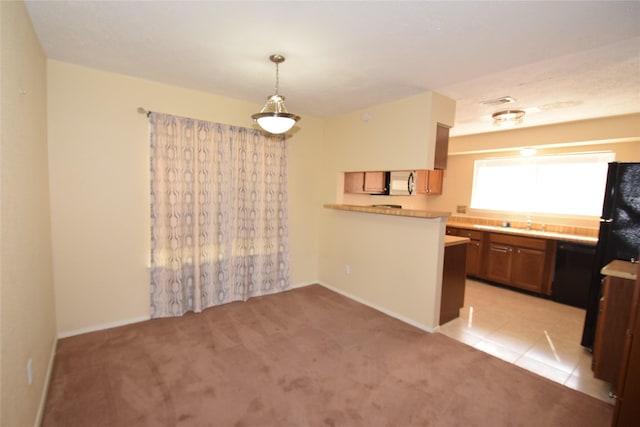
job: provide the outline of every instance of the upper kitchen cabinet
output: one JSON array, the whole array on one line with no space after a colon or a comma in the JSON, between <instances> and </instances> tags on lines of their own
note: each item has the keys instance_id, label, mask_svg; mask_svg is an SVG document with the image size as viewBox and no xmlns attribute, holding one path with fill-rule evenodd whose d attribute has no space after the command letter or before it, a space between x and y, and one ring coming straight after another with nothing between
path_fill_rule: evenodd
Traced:
<instances>
[{"instance_id":1,"label":"upper kitchen cabinet","mask_svg":"<svg viewBox=\"0 0 640 427\"><path fill-rule=\"evenodd\" d=\"M417 194L434 195L442 195L443 172L440 168L435 170L417 170L416 191Z\"/></svg>"},{"instance_id":2,"label":"upper kitchen cabinet","mask_svg":"<svg viewBox=\"0 0 640 427\"><path fill-rule=\"evenodd\" d=\"M447 163L448 151L449 135L449 131L450 127L438 123L436 131L436 141L434 161L434 169L446 169Z\"/></svg>"},{"instance_id":3,"label":"upper kitchen cabinet","mask_svg":"<svg viewBox=\"0 0 640 427\"><path fill-rule=\"evenodd\" d=\"M367 194L384 194L386 191L386 176L385 172L346 172L344 175L344 193Z\"/></svg>"},{"instance_id":4,"label":"upper kitchen cabinet","mask_svg":"<svg viewBox=\"0 0 640 427\"><path fill-rule=\"evenodd\" d=\"M326 119L325 147L330 154L335 170L343 171L410 170L432 170L446 167L446 158L449 128L453 126L455 118L455 101L437 93L429 92Z\"/></svg>"}]
</instances>

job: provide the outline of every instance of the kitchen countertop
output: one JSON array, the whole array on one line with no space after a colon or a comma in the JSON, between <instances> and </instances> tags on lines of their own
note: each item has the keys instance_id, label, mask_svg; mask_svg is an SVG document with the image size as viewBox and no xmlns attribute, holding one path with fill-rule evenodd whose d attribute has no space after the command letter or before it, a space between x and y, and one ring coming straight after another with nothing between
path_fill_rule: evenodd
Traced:
<instances>
[{"instance_id":1,"label":"kitchen countertop","mask_svg":"<svg viewBox=\"0 0 640 427\"><path fill-rule=\"evenodd\" d=\"M515 234L525 236L572 242L595 246L598 241L597 237L551 232L536 230L528 230L523 228L507 227L462 223L447 222L447 226L469 229L473 230L497 232L507 234Z\"/></svg>"},{"instance_id":2,"label":"kitchen countertop","mask_svg":"<svg viewBox=\"0 0 640 427\"><path fill-rule=\"evenodd\" d=\"M324 204L325 208L349 211L357 212L378 214L398 216L412 217L429 219L442 218L448 218L451 214L450 212L418 210L399 208L395 208L379 206L350 205L344 204Z\"/></svg>"},{"instance_id":3,"label":"kitchen countertop","mask_svg":"<svg viewBox=\"0 0 640 427\"><path fill-rule=\"evenodd\" d=\"M453 246L463 244L470 242L470 239L466 237L461 237L455 236L445 235L445 247Z\"/></svg>"},{"instance_id":4,"label":"kitchen countertop","mask_svg":"<svg viewBox=\"0 0 640 427\"><path fill-rule=\"evenodd\" d=\"M614 260L605 266L601 269L601 274L606 276L610 276L624 279L635 280L637 279L637 273L638 265L627 261L618 260Z\"/></svg>"}]
</instances>

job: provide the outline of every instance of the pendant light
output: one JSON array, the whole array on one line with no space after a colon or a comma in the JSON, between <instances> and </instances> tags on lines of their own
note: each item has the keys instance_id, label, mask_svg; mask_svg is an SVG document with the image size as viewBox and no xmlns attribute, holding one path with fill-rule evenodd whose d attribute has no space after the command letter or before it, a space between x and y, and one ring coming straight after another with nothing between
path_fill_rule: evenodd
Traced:
<instances>
[{"instance_id":1,"label":"pendant light","mask_svg":"<svg viewBox=\"0 0 640 427\"><path fill-rule=\"evenodd\" d=\"M276 66L276 77L275 94L269 97L265 105L260 112L251 116L258 124L261 128L270 133L275 134L281 134L290 130L300 117L287 111L284 101L284 97L278 94L279 80L279 64L285 61L283 55L275 54L268 57Z\"/></svg>"}]
</instances>

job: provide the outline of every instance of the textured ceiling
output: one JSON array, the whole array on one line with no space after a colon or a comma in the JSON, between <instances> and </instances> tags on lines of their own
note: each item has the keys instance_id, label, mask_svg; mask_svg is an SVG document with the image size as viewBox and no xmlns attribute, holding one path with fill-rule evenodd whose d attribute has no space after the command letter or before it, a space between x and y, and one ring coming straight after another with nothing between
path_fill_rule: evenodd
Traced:
<instances>
[{"instance_id":1,"label":"textured ceiling","mask_svg":"<svg viewBox=\"0 0 640 427\"><path fill-rule=\"evenodd\" d=\"M288 59L280 67L280 93L286 96L289 110L303 116L327 117L432 90L457 100L456 121L452 136L493 131L490 114L501 108L483 105L479 101L507 96L517 99L507 107L524 109L528 111L522 127L640 112L640 1L556 2L522 1L435 2L431 1L226 1L26 1L26 5L35 29L48 58L205 91L262 105L273 91L276 69L267 56L279 52Z\"/></svg>"}]
</instances>

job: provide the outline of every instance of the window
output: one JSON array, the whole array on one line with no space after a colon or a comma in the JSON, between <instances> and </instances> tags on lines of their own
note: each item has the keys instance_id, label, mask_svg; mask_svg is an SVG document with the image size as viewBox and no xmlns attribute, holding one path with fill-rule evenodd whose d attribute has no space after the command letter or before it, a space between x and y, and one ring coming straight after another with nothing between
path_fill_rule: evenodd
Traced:
<instances>
[{"instance_id":1,"label":"window","mask_svg":"<svg viewBox=\"0 0 640 427\"><path fill-rule=\"evenodd\" d=\"M609 152L562 155L475 160L471 208L478 209L531 213L600 216L606 183L608 163L615 160L615 153Z\"/></svg>"}]
</instances>

